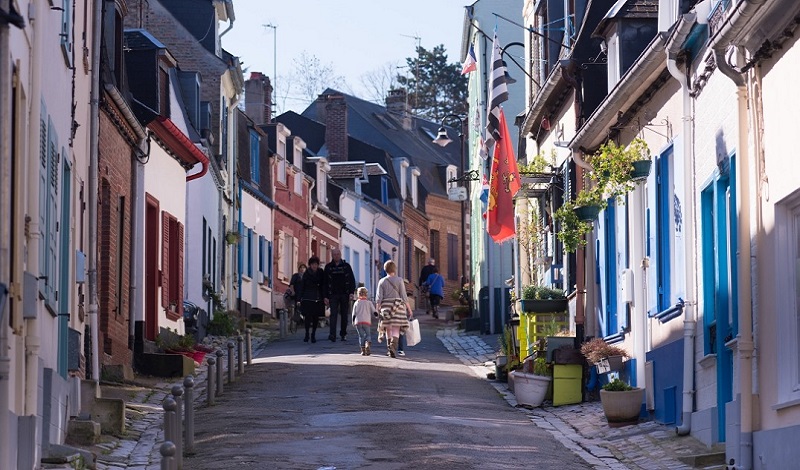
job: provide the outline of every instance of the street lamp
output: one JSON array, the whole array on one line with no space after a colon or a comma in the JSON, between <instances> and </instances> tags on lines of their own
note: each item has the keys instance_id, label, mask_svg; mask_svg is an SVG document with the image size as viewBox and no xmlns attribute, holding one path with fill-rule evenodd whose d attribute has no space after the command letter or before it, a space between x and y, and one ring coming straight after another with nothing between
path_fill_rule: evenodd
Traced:
<instances>
[{"instance_id":1,"label":"street lamp","mask_svg":"<svg viewBox=\"0 0 800 470\"><path fill-rule=\"evenodd\" d=\"M505 75L506 83L509 84L515 83L516 81L508 72L507 63L505 62L504 55L507 48L513 46L522 46L524 49L524 44L520 42L512 42L501 48L500 53L501 58L503 65L505 68ZM535 84L537 88L542 88L539 84L522 65L519 64L515 58L510 56L510 60L517 65L524 74Z\"/></svg>"},{"instance_id":2,"label":"street lamp","mask_svg":"<svg viewBox=\"0 0 800 470\"><path fill-rule=\"evenodd\" d=\"M438 131L437 136L432 142L442 147L446 146L452 142L445 126L445 122L450 118L458 120L459 125L458 130L459 152L461 160L461 166L462 176L458 178L454 178L447 182L463 182L467 191L467 195L466 199L461 201L462 206L461 229L461 242L462 274L459 287L459 290L463 290L463 287L466 283L467 261L466 238L467 232L466 228L467 214L467 203L469 200L469 186L468 182L472 180L471 173L467 171L467 159L465 151L464 138L465 140L464 129L467 118L454 114L446 114L441 121L441 126ZM473 301L472 290L472 281L469 284L469 301L468 305L471 318Z\"/></svg>"}]
</instances>

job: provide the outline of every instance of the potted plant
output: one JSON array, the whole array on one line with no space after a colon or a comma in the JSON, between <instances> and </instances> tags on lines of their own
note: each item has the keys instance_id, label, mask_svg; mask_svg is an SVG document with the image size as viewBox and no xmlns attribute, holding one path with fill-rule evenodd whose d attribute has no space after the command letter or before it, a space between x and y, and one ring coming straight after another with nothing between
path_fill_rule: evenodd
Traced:
<instances>
[{"instance_id":1,"label":"potted plant","mask_svg":"<svg viewBox=\"0 0 800 470\"><path fill-rule=\"evenodd\" d=\"M514 357L512 331L510 327L506 327L498 339L500 350L496 356L495 363L495 374L496 380L503 382L508 382L508 372L507 367L509 363L509 358Z\"/></svg>"},{"instance_id":2,"label":"potted plant","mask_svg":"<svg viewBox=\"0 0 800 470\"><path fill-rule=\"evenodd\" d=\"M644 389L633 387L617 378L603 386L600 392L601 402L605 416L610 427L619 427L637 423L641 412L641 408L644 400Z\"/></svg>"},{"instance_id":3,"label":"potted plant","mask_svg":"<svg viewBox=\"0 0 800 470\"><path fill-rule=\"evenodd\" d=\"M523 312L546 313L562 312L567 310L568 302L563 290L551 288L546 286L539 286L529 285L522 288L522 298L519 302L519 310Z\"/></svg>"},{"instance_id":4,"label":"potted plant","mask_svg":"<svg viewBox=\"0 0 800 470\"><path fill-rule=\"evenodd\" d=\"M595 338L581 345L581 352L586 358L588 362L596 366L598 373L607 373L613 371L618 371L622 369L624 360L629 357L627 351L620 347L609 344L600 338Z\"/></svg>"},{"instance_id":5,"label":"potted plant","mask_svg":"<svg viewBox=\"0 0 800 470\"><path fill-rule=\"evenodd\" d=\"M635 182L646 178L649 174L652 164L649 148L644 140L640 138L636 138L628 145L624 147L618 145L612 140L607 141L589 159L594 171L594 175L598 183L598 187L609 197L618 197L634 189Z\"/></svg>"},{"instance_id":6,"label":"potted plant","mask_svg":"<svg viewBox=\"0 0 800 470\"><path fill-rule=\"evenodd\" d=\"M230 245L237 244L241 237L241 235L239 232L231 230L226 233L225 238L226 243Z\"/></svg>"},{"instance_id":7,"label":"potted plant","mask_svg":"<svg viewBox=\"0 0 800 470\"><path fill-rule=\"evenodd\" d=\"M527 405L533 407L537 407L541 405L547 395L552 379L552 369L543 356L534 359L525 361L522 370L518 370L511 372L510 376L513 376L514 387L514 391L517 402L521 405Z\"/></svg>"},{"instance_id":8,"label":"potted plant","mask_svg":"<svg viewBox=\"0 0 800 470\"><path fill-rule=\"evenodd\" d=\"M607 204L604 196L603 187L599 185L592 188L583 188L577 195L572 208L579 220L586 221L592 221L597 219L601 210L605 208Z\"/></svg>"}]
</instances>

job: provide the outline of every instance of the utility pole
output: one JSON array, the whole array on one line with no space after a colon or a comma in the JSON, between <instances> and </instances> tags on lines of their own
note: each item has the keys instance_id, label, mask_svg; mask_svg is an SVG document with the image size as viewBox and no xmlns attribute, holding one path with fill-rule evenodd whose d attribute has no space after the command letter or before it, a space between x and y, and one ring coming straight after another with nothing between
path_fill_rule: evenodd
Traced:
<instances>
[{"instance_id":1,"label":"utility pole","mask_svg":"<svg viewBox=\"0 0 800 470\"><path fill-rule=\"evenodd\" d=\"M273 74L271 82L274 95L272 101L272 112L277 115L277 28L278 26L272 23L261 25L265 28L269 28L273 29L273 44L274 48L273 55Z\"/></svg>"},{"instance_id":2,"label":"utility pole","mask_svg":"<svg viewBox=\"0 0 800 470\"><path fill-rule=\"evenodd\" d=\"M418 97L419 77L420 59L421 37L414 35L415 36L405 35L401 34L401 36L414 39L416 43L416 47L415 48L418 56L416 63L416 69L414 77L415 88L414 91L414 109L418 109Z\"/></svg>"}]
</instances>

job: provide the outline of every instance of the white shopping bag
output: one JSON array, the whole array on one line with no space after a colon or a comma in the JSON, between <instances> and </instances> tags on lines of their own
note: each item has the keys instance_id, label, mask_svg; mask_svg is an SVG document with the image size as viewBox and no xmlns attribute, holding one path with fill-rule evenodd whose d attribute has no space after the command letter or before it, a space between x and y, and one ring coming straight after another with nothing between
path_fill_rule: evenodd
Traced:
<instances>
[{"instance_id":1,"label":"white shopping bag","mask_svg":"<svg viewBox=\"0 0 800 470\"><path fill-rule=\"evenodd\" d=\"M409 327L406 333L406 342L408 346L414 346L421 341L421 334L418 319L414 319L409 321Z\"/></svg>"}]
</instances>

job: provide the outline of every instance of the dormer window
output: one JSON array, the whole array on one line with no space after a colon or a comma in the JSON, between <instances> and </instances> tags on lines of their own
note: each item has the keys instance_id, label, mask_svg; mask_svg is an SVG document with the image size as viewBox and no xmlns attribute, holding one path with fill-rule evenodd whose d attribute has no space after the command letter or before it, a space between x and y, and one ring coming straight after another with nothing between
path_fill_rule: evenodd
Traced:
<instances>
[{"instance_id":1,"label":"dormer window","mask_svg":"<svg viewBox=\"0 0 800 470\"><path fill-rule=\"evenodd\" d=\"M251 182L257 185L260 184L259 145L260 139L255 130L250 130L250 152L251 174Z\"/></svg>"},{"instance_id":2,"label":"dormer window","mask_svg":"<svg viewBox=\"0 0 800 470\"><path fill-rule=\"evenodd\" d=\"M388 178L386 175L382 175L380 180L381 184L381 203L385 205L389 204L388 203L388 193L389 195L388 186Z\"/></svg>"},{"instance_id":3,"label":"dormer window","mask_svg":"<svg viewBox=\"0 0 800 470\"><path fill-rule=\"evenodd\" d=\"M316 173L316 183L317 199L319 203L326 207L327 207L327 177L330 166L326 158L320 158L317 160Z\"/></svg>"},{"instance_id":4,"label":"dormer window","mask_svg":"<svg viewBox=\"0 0 800 470\"><path fill-rule=\"evenodd\" d=\"M283 125L279 125L277 129L276 142L277 140L277 151L278 157L277 161L278 167L278 182L287 185L287 139L291 132Z\"/></svg>"},{"instance_id":5,"label":"dormer window","mask_svg":"<svg viewBox=\"0 0 800 470\"><path fill-rule=\"evenodd\" d=\"M401 197L404 201L408 196L407 183L407 171L410 165L407 160L403 159L400 163L400 181Z\"/></svg>"},{"instance_id":6,"label":"dormer window","mask_svg":"<svg viewBox=\"0 0 800 470\"><path fill-rule=\"evenodd\" d=\"M449 190L451 188L457 187L457 182L452 181L457 178L457 169L455 165L448 165L446 169L446 186Z\"/></svg>"},{"instance_id":7,"label":"dormer window","mask_svg":"<svg viewBox=\"0 0 800 470\"><path fill-rule=\"evenodd\" d=\"M418 180L421 173L417 167L413 167L411 170L411 192L412 204L416 209L419 204L418 189Z\"/></svg>"},{"instance_id":8,"label":"dormer window","mask_svg":"<svg viewBox=\"0 0 800 470\"><path fill-rule=\"evenodd\" d=\"M305 142L299 137L294 137L293 154L293 163L296 168L294 176L294 192L299 195L302 195L304 173L303 175L303 167L302 154L306 146ZM320 184L319 179L317 184Z\"/></svg>"}]
</instances>

